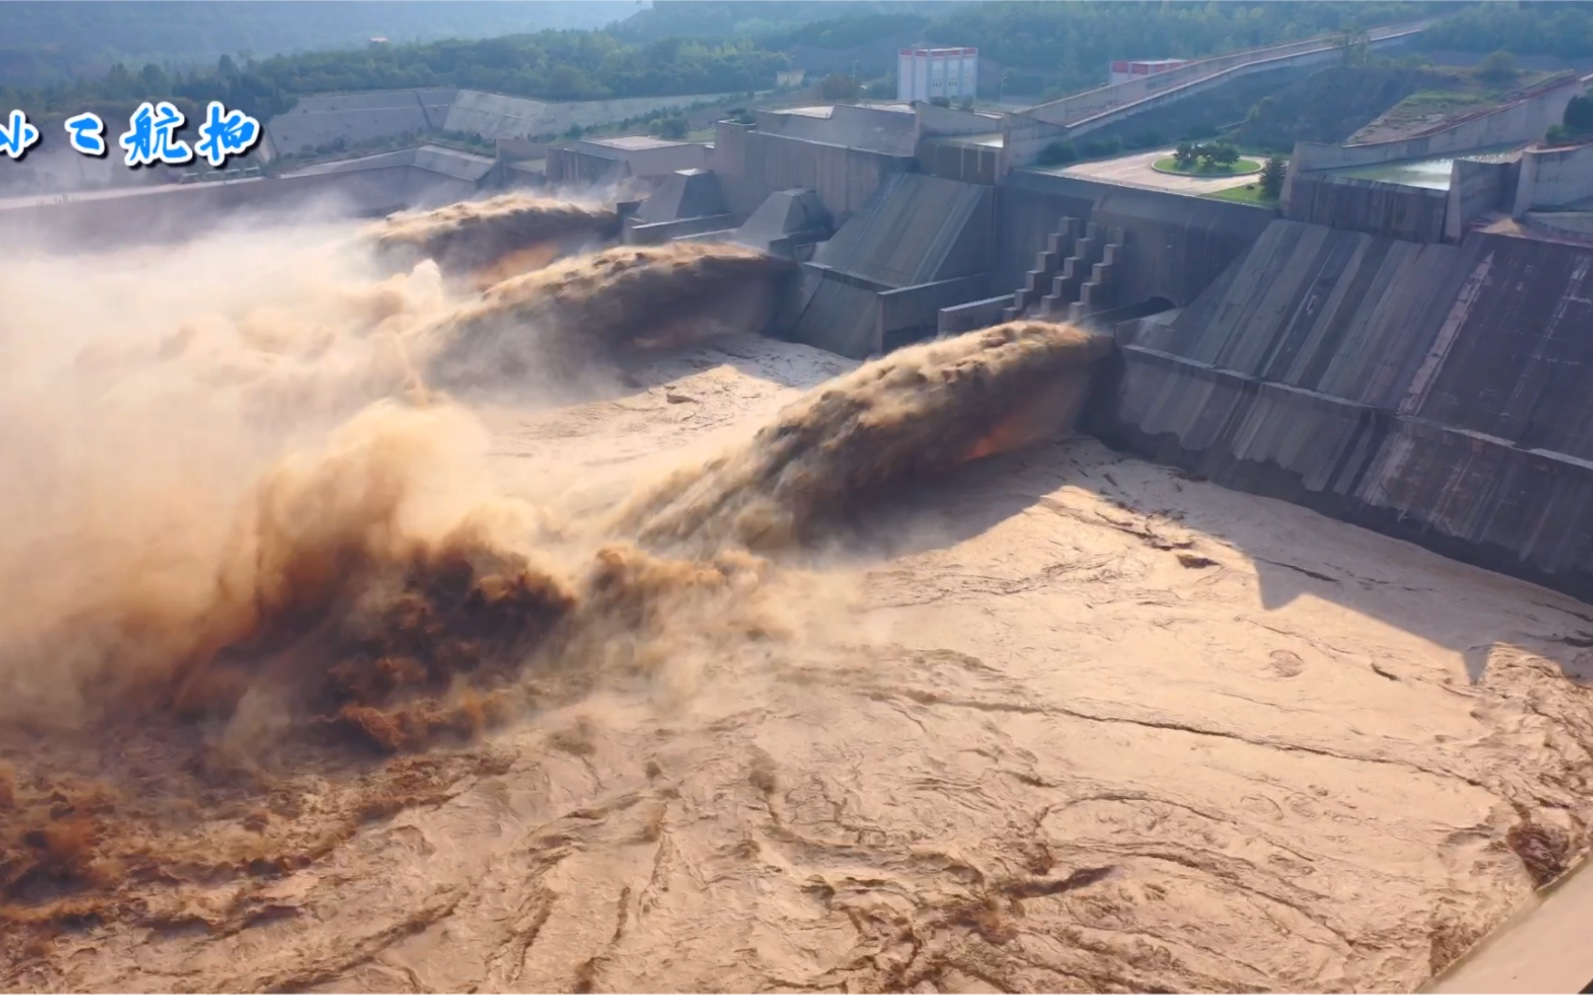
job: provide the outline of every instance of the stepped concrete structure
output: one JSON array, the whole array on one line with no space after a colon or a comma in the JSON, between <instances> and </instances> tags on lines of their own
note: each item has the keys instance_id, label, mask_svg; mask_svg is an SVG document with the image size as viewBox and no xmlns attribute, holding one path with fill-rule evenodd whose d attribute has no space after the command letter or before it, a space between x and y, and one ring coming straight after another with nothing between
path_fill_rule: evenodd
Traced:
<instances>
[{"instance_id":1,"label":"stepped concrete structure","mask_svg":"<svg viewBox=\"0 0 1593 995\"><path fill-rule=\"evenodd\" d=\"M1239 488L1278 496L1463 559L1593 600L1593 351L1593 263L1593 145L1547 148L1535 139L1590 81L1561 75L1395 143L1297 149L1277 209L1023 167L1006 144L1035 110L1006 117L999 140L980 116L944 117L945 108L891 105L764 115L756 125L722 123L711 159L732 216L752 215L754 202L804 189L838 220L834 236L818 244L793 281L776 333L850 356L866 356L930 334L950 334L1020 317L1072 321L1114 336L1120 347L1083 424L1109 443ZM1158 84L1196 83L1264 60L1238 60L1160 74ZM1309 64L1327 52L1320 40L1271 55ZM1077 107L1042 110L1066 125L1097 120ZM1406 40L1419 26L1374 32L1374 43ZM979 157L994 148L1009 168L998 176ZM1401 167L1388 178L1354 172L1369 165Z\"/></svg>"},{"instance_id":2,"label":"stepped concrete structure","mask_svg":"<svg viewBox=\"0 0 1593 995\"><path fill-rule=\"evenodd\" d=\"M677 171L660 181L658 187L638 207L637 211L625 220L624 241L628 244L657 244L692 234L722 230L733 221L733 217L727 212L716 174L699 169L686 169Z\"/></svg>"},{"instance_id":3,"label":"stepped concrete structure","mask_svg":"<svg viewBox=\"0 0 1593 995\"><path fill-rule=\"evenodd\" d=\"M739 226L680 237L679 241L721 241L737 243L770 254L801 261L811 260L816 245L828 240L834 233L831 216L811 189L792 189L773 193Z\"/></svg>"},{"instance_id":4,"label":"stepped concrete structure","mask_svg":"<svg viewBox=\"0 0 1593 995\"><path fill-rule=\"evenodd\" d=\"M940 307L983 294L988 286L989 218L993 192L988 188L904 172L890 177L865 205L815 250L812 260L803 264L782 322L791 336L853 358L879 354L896 343L933 336Z\"/></svg>"}]
</instances>

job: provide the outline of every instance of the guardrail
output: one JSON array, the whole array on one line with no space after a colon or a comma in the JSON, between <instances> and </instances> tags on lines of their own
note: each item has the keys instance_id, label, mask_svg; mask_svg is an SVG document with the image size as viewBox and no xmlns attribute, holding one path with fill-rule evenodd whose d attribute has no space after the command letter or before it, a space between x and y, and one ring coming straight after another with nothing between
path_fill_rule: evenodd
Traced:
<instances>
[{"instance_id":1,"label":"guardrail","mask_svg":"<svg viewBox=\"0 0 1593 995\"><path fill-rule=\"evenodd\" d=\"M1164 72L1132 80L1108 84L1052 102L1036 105L1020 113L1052 125L1075 127L1108 113L1139 104L1152 97L1158 97L1242 68L1336 50L1343 46L1342 36L1334 35L1254 49L1195 61ZM1367 43L1376 44L1420 34L1435 21L1427 20L1373 29L1367 32Z\"/></svg>"}]
</instances>

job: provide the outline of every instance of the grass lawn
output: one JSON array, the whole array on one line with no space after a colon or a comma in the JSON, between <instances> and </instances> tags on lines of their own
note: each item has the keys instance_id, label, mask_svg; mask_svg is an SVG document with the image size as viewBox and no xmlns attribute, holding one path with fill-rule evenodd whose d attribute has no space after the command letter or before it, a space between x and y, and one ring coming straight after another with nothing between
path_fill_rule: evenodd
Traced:
<instances>
[{"instance_id":1,"label":"grass lawn","mask_svg":"<svg viewBox=\"0 0 1593 995\"><path fill-rule=\"evenodd\" d=\"M1230 188L1205 195L1210 198L1269 208L1275 207L1279 201L1275 198L1268 197L1263 193L1259 179L1255 183Z\"/></svg>"},{"instance_id":2,"label":"grass lawn","mask_svg":"<svg viewBox=\"0 0 1593 995\"><path fill-rule=\"evenodd\" d=\"M1159 171L1183 175L1206 177L1241 175L1260 171L1263 167L1261 162L1254 159L1242 158L1230 165L1222 165L1199 163L1191 168L1180 167L1175 156L1168 156L1156 160L1153 167Z\"/></svg>"},{"instance_id":3,"label":"grass lawn","mask_svg":"<svg viewBox=\"0 0 1593 995\"><path fill-rule=\"evenodd\" d=\"M1520 71L1505 79L1486 79L1474 68L1464 70L1450 70L1443 73L1440 84L1413 93L1351 136L1351 142L1378 141L1397 137L1404 131L1436 125L1451 117L1499 102L1517 89L1548 79L1549 73L1530 71Z\"/></svg>"}]
</instances>

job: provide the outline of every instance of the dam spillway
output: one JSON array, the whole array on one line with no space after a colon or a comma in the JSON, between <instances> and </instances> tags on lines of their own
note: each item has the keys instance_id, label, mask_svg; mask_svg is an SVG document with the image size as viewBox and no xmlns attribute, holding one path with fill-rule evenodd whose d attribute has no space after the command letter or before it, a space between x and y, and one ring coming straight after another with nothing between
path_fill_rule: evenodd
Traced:
<instances>
[{"instance_id":1,"label":"dam spillway","mask_svg":"<svg viewBox=\"0 0 1593 995\"><path fill-rule=\"evenodd\" d=\"M701 254L647 241L738 242L772 284L793 270L766 333L645 350L572 404L513 406L479 382L488 373L527 386L500 352L453 365L445 382L486 422L493 473L554 510L537 542L585 544L581 523L630 488L642 491L643 543L700 536L684 506L737 510L735 534L779 538L765 563L727 553L640 620L667 624L668 637L572 683L573 704L550 694L522 728L466 745L461 794L421 793L394 822L359 823L381 784L321 784L355 821L323 826L350 874L334 881L313 863L279 883L240 879L241 894L296 911L254 926L247 901L228 906L151 957L136 918L108 927L93 957L58 958L78 988L104 987L135 961L160 978L208 952L218 987L379 986L393 966L340 960L335 943L378 944L422 986L694 987L739 922L765 924L734 985L893 988L936 968L1019 987L1175 988L1412 988L1439 970L1587 849L1589 613L1577 601L1313 514L1306 507L1585 598L1588 247L1495 226L1446 235L1457 200L1498 200L1494 172L1445 199L1361 180L1303 179L1282 211L1025 169L990 181L986 151L916 163L901 132L873 152L829 144L746 130L739 159L666 179L639 212L615 211L628 243L568 261L578 271L630 256L660 274ZM1096 437L999 456L1011 424L979 427L947 410L938 426L892 391L847 417L873 434L775 413L777 403L845 413L848 383L923 384L899 342L933 334L937 312L1057 308L1116 342L1080 425ZM884 415L908 415L900 435L953 470L808 546L756 503L740 515L738 479L807 494L813 460L866 483ZM668 309L554 266L516 283L526 305L586 285L568 330L636 329ZM634 550L604 548L590 590L593 622L655 600L677 574ZM417 324L461 342L519 342L543 308L491 308L503 320ZM928 937L902 963L859 957L856 910L890 907L878 937ZM932 382L1000 396L1002 387L950 354ZM717 434L761 421L779 459L752 458ZM534 948L502 935L504 906L547 926ZM447 717L466 732L500 713L495 699ZM730 897L706 909L696 866L711 866ZM794 967L781 944L795 934L824 952ZM432 287L419 273L400 303L426 314ZM434 856L425 847L467 833L487 843ZM23 777L19 797L41 819L49 798ZM449 890L441 906L401 885L437 881ZM26 771L39 755L18 740L2 758ZM636 924L625 936L586 928L593 917ZM1219 953L1256 937L1266 938L1245 962ZM303 830L309 821L284 811L266 823ZM470 939L434 953L459 922ZM640 974L674 954L663 982ZM618 670L659 684L607 683ZM1074 405L1044 410L1063 429ZM1067 936L1040 965L1025 958ZM296 853L274 834L265 853ZM846 505L820 490L812 508Z\"/></svg>"},{"instance_id":2,"label":"dam spillway","mask_svg":"<svg viewBox=\"0 0 1593 995\"><path fill-rule=\"evenodd\" d=\"M1095 427L1111 440L1152 458L1176 463L1230 486L1291 500L1465 560L1592 599L1593 405L1588 391L1593 350L1593 251L1481 232L1460 246L1428 245L1277 219L1246 254L1174 321L1122 340L1121 376Z\"/></svg>"}]
</instances>

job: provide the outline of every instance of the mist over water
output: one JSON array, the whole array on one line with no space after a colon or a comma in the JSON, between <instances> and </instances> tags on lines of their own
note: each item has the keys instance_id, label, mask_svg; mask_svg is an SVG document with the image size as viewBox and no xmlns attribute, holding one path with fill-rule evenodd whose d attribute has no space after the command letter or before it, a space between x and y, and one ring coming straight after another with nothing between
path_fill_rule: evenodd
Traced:
<instances>
[{"instance_id":1,"label":"mist over water","mask_svg":"<svg viewBox=\"0 0 1593 995\"><path fill-rule=\"evenodd\" d=\"M325 625L327 611L348 612L383 569L410 570L486 509L515 503L494 492L484 467L485 433L466 410L431 386L494 384L532 405L555 378L539 377L540 358L601 377L602 348L639 335L684 306L703 312L778 268L742 249L613 249L514 278L482 295L444 285L435 263L424 259L406 273L386 276L335 228L211 239L173 253L123 254L89 269L71 258L35 258L7 272L5 290L20 304L7 314L4 344L11 384L3 399L6 516L16 524L0 543L6 709L35 721L115 702L135 686L163 700L160 684L290 618L306 630ZM476 526L472 542L494 549L505 541ZM513 507L525 519L544 512Z\"/></svg>"},{"instance_id":2,"label":"mist over water","mask_svg":"<svg viewBox=\"0 0 1593 995\"><path fill-rule=\"evenodd\" d=\"M257 873L258 867L302 866L391 799L393 767L360 767L349 808L254 837L216 857L214 840L171 821L171 812L248 804L278 778L304 778L324 765L470 742L492 727L602 689L654 682L680 690L696 667L733 647L796 637L780 559L850 508L906 477L944 472L969 459L1043 434L1045 381L1100 357L1100 341L1059 326L1022 323L901 352L812 393L747 441L663 477L637 474L618 503L598 507L534 503L501 488L488 461L490 435L467 402L482 394L529 409L613 393L616 355L669 349L766 324L789 265L731 245L536 251L548 229L607 232L608 215L579 206L510 200L398 219L386 229L416 255L395 273L391 251L373 251L370 228L332 224L221 234L172 249L22 258L0 272L0 521L0 810L0 919L46 930L87 914L107 922L152 915L150 882ZM448 275L437 254L454 270L502 277L485 290Z\"/></svg>"}]
</instances>

